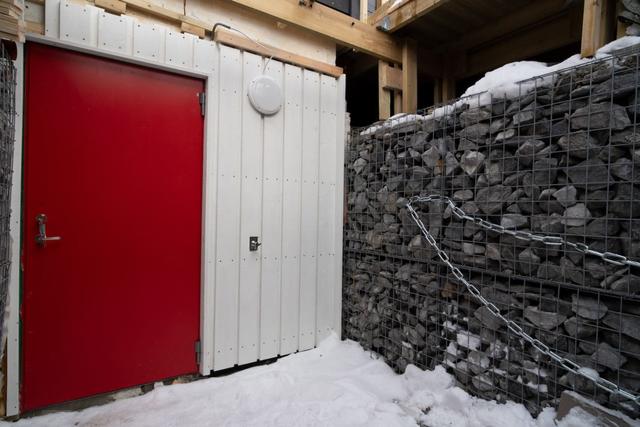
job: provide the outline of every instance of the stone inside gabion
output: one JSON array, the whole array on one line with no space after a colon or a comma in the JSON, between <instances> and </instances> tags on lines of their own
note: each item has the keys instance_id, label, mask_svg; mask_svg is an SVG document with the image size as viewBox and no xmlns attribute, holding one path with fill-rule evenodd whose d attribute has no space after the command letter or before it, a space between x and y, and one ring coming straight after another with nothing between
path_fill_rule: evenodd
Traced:
<instances>
[{"instance_id":1,"label":"stone inside gabion","mask_svg":"<svg viewBox=\"0 0 640 427\"><path fill-rule=\"evenodd\" d=\"M448 196L469 215L476 215L508 229L533 232L587 245L597 251L617 253L637 262L640 258L640 134L637 130L640 83L637 54L628 54L544 77L534 89L515 99L495 99L488 105L480 105L475 97L459 100L441 113L408 116L353 134L346 154L347 206L344 273L344 334L381 354L391 366L402 372L409 363L425 369L444 364L463 388L489 399L522 401L532 413L556 404L563 390L574 390L602 404L638 417L640 408L631 402L597 388L592 381L569 372L508 331L505 324L471 296L438 259L405 207L410 196L437 194ZM640 393L640 271L560 246L547 246L480 228L474 223L458 220L445 205L433 202L417 206L419 217L451 259L480 290L483 296L500 308L500 313L560 354L629 391Z\"/></svg>"}]
</instances>

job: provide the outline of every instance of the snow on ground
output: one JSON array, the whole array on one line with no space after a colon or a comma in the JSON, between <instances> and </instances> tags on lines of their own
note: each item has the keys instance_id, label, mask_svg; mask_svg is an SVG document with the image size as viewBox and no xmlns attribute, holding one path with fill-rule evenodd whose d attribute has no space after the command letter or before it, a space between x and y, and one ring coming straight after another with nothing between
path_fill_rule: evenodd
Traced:
<instances>
[{"instance_id":1,"label":"snow on ground","mask_svg":"<svg viewBox=\"0 0 640 427\"><path fill-rule=\"evenodd\" d=\"M252 368L224 377L206 379L190 383L159 387L147 394L76 412L57 413L21 420L16 423L0 423L2 427L15 426L248 426L374 426L386 427L422 425L432 427L583 427L598 426L597 420L584 412L575 409L557 425L554 421L555 410L545 409L535 420L522 405L513 403L502 404L473 397L454 385L454 379L441 367L426 372L410 365L404 375L397 375L383 362L352 341L341 341L333 334L315 349L285 357L273 364Z\"/></svg>"}]
</instances>

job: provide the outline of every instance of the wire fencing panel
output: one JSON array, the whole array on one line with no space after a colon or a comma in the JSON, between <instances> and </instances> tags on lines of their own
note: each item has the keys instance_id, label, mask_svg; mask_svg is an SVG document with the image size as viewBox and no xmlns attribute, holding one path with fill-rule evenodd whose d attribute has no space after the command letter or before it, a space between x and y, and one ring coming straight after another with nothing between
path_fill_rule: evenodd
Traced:
<instances>
[{"instance_id":1,"label":"wire fencing panel","mask_svg":"<svg viewBox=\"0 0 640 427\"><path fill-rule=\"evenodd\" d=\"M10 202L14 139L16 71L9 53L4 45L0 43L0 327L3 327L4 315L8 292L11 256L11 241L9 232L10 226Z\"/></svg>"},{"instance_id":2,"label":"wire fencing panel","mask_svg":"<svg viewBox=\"0 0 640 427\"><path fill-rule=\"evenodd\" d=\"M521 82L509 97L497 98L485 93L430 110L353 131L345 158L347 193L347 222L345 229L343 293L343 335L382 355L389 365L402 372L409 363L427 369L444 364L464 389L484 398L522 402L534 414L546 406L556 406L563 390L574 390L600 403L639 417L640 407L624 396L603 390L587 377L603 379L633 394L640 392L640 268L633 265L640 260L640 136L638 132L640 76L637 51L628 51L581 66ZM461 284L431 246L405 206L413 196L448 196L465 214L496 224L493 228L456 216L450 206L442 202L414 203L413 207L435 242L488 302L497 306L499 317ZM581 374L572 373L539 348L546 349L582 367ZM542 344L535 344L509 331L502 317ZM540 239L555 241L559 237L570 244L549 245ZM529 232L542 237L528 240Z\"/></svg>"}]
</instances>

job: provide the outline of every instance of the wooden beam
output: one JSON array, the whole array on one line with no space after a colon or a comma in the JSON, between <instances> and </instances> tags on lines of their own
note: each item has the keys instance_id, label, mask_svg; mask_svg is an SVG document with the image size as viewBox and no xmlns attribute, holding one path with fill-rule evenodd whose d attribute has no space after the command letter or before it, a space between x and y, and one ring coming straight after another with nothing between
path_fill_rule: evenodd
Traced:
<instances>
[{"instance_id":1,"label":"wooden beam","mask_svg":"<svg viewBox=\"0 0 640 427\"><path fill-rule=\"evenodd\" d=\"M612 39L612 30L615 20L615 4L610 0L584 0L583 18L581 48L581 53L582 57L589 57L594 55L599 48L603 46Z\"/></svg>"},{"instance_id":2,"label":"wooden beam","mask_svg":"<svg viewBox=\"0 0 640 427\"><path fill-rule=\"evenodd\" d=\"M195 35L199 37L200 38L204 38L206 33L205 29L182 21L181 26L181 32L183 33L187 33Z\"/></svg>"},{"instance_id":3,"label":"wooden beam","mask_svg":"<svg viewBox=\"0 0 640 427\"><path fill-rule=\"evenodd\" d=\"M102 8L109 12L122 15L126 13L126 5L123 1L117 0L95 0L95 6Z\"/></svg>"},{"instance_id":4,"label":"wooden beam","mask_svg":"<svg viewBox=\"0 0 640 427\"><path fill-rule=\"evenodd\" d=\"M384 74L384 69L389 66L383 61L378 61L378 115L380 120L385 120L391 116L391 92L383 87L382 77Z\"/></svg>"},{"instance_id":5,"label":"wooden beam","mask_svg":"<svg viewBox=\"0 0 640 427\"><path fill-rule=\"evenodd\" d=\"M338 77L343 74L343 69L339 67L296 54L274 47L265 44L260 45L242 35L230 30L223 28L217 28L215 34L213 35L214 41L257 54L268 57L273 55L273 58L278 60L335 77Z\"/></svg>"},{"instance_id":6,"label":"wooden beam","mask_svg":"<svg viewBox=\"0 0 640 427\"><path fill-rule=\"evenodd\" d=\"M393 90L402 91L402 86L403 76L401 68L394 68L389 65L385 64L379 68L379 72L381 73L379 78L381 83L382 87L388 90Z\"/></svg>"},{"instance_id":7,"label":"wooden beam","mask_svg":"<svg viewBox=\"0 0 640 427\"><path fill-rule=\"evenodd\" d=\"M402 56L401 47L393 37L378 31L372 26L316 2L310 7L300 7L298 0L225 0L229 3L270 16L280 21L302 28L329 39L340 45L344 45L393 63L400 63Z\"/></svg>"},{"instance_id":8,"label":"wooden beam","mask_svg":"<svg viewBox=\"0 0 640 427\"><path fill-rule=\"evenodd\" d=\"M359 19L364 22L367 22L368 14L369 16L368 9L368 0L360 0L360 4Z\"/></svg>"},{"instance_id":9,"label":"wooden beam","mask_svg":"<svg viewBox=\"0 0 640 427\"><path fill-rule=\"evenodd\" d=\"M450 76L442 77L441 84L441 92L442 102L446 102L452 100L456 98L456 82L454 78Z\"/></svg>"},{"instance_id":10,"label":"wooden beam","mask_svg":"<svg viewBox=\"0 0 640 427\"><path fill-rule=\"evenodd\" d=\"M428 13L447 3L449 0L410 0L382 17L377 21L376 25L385 31L392 33L402 28Z\"/></svg>"},{"instance_id":11,"label":"wooden beam","mask_svg":"<svg viewBox=\"0 0 640 427\"><path fill-rule=\"evenodd\" d=\"M402 66L402 112L411 113L415 112L417 108L417 44L415 40L406 39L403 47Z\"/></svg>"}]
</instances>

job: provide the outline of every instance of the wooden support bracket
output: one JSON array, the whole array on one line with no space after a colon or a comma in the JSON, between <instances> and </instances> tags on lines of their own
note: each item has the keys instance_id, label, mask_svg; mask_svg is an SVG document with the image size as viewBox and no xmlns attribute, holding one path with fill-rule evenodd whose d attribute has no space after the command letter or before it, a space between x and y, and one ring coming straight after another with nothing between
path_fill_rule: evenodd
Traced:
<instances>
[{"instance_id":1,"label":"wooden support bracket","mask_svg":"<svg viewBox=\"0 0 640 427\"><path fill-rule=\"evenodd\" d=\"M380 74L380 83L384 89L391 90L402 91L402 78L403 80L402 70L399 68L394 68L389 65L383 61L380 61L381 63L379 70Z\"/></svg>"},{"instance_id":2,"label":"wooden support bracket","mask_svg":"<svg viewBox=\"0 0 640 427\"><path fill-rule=\"evenodd\" d=\"M186 22L181 22L181 32L183 33L187 33L192 34L199 37L200 38L204 38L206 33L206 32L205 28L204 28L190 24Z\"/></svg>"}]
</instances>

